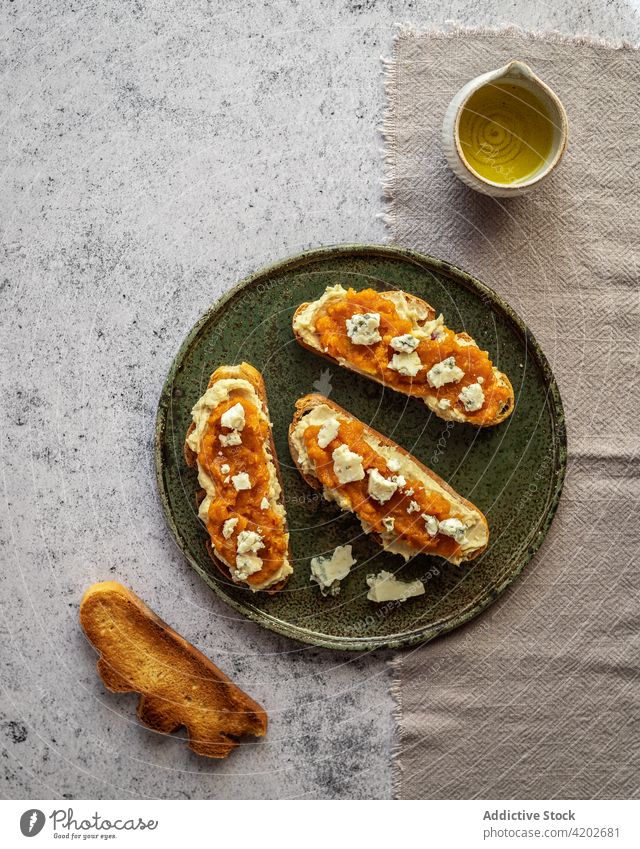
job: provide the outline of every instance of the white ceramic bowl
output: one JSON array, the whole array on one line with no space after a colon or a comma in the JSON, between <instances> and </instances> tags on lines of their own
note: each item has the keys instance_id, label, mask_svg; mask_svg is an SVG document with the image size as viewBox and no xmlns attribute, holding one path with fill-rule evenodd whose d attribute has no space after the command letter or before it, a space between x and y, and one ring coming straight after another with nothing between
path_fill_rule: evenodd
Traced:
<instances>
[{"instance_id":1,"label":"white ceramic bowl","mask_svg":"<svg viewBox=\"0 0 640 849\"><path fill-rule=\"evenodd\" d=\"M523 195L544 182L558 165L566 149L568 140L568 122L565 110L557 95L524 63L515 60L501 68L484 74L473 79L460 89L449 105L443 121L443 147L449 166L459 179L471 188L488 195L505 198ZM460 143L459 132L460 117L466 103L473 94L486 85L506 81L526 88L542 100L553 122L553 134L551 148L546 160L532 176L525 180L508 183L493 182L477 173L466 160Z\"/></svg>"}]
</instances>

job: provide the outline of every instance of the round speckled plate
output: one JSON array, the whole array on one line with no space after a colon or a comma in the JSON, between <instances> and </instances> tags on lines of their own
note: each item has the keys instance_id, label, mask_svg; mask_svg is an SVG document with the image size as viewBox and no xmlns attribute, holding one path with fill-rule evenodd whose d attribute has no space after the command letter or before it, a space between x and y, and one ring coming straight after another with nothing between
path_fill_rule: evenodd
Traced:
<instances>
[{"instance_id":1,"label":"round speckled plate","mask_svg":"<svg viewBox=\"0 0 640 849\"><path fill-rule=\"evenodd\" d=\"M523 322L491 289L460 270L431 257L392 247L346 245L309 251L249 276L217 302L189 333L170 370L159 403L155 449L158 485L168 524L178 544L196 571L225 602L265 627L301 641L335 649L357 650L412 645L451 630L480 613L516 578L542 542L552 520L562 488L566 459L566 439L561 398L548 362ZM404 397L324 361L296 344L291 333L291 316L299 303L317 298L328 285L340 282L357 288L400 289L419 295L444 314L448 325L458 331L465 329L509 376L515 389L516 405L513 415L500 426L484 429L445 422L430 414L420 401ZM296 398L313 391L320 391L419 457L487 515L491 534L489 548L478 560L457 568L438 558L419 555L404 566L400 558L383 552L361 529L356 519L324 501L299 477L288 452L287 431ZM233 364L250 361L264 376L284 484L295 570L285 590L276 595L254 594L224 578L213 565L205 548L206 535L195 508L196 475L183 461L183 445L192 406L205 389L211 372L221 364ZM349 542L358 561L336 598L323 598L309 580L309 558ZM385 568L404 579L422 578L426 593L405 603L373 604L366 599L366 575Z\"/></svg>"}]
</instances>

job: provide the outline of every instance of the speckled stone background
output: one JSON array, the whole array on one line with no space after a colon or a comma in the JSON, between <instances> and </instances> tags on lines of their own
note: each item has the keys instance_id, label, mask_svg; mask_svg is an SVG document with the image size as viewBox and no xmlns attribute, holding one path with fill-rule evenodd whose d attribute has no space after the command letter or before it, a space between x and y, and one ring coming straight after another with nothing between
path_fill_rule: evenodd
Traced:
<instances>
[{"instance_id":1,"label":"speckled stone background","mask_svg":"<svg viewBox=\"0 0 640 849\"><path fill-rule=\"evenodd\" d=\"M394 22L441 24L449 17L470 25L516 23L526 27L640 40L640 20L624 0L576 2L566 9L525 0L437 2L366 0L157 3L77 4L43 0L2 4L0 157L2 161L0 302L2 501L0 505L1 598L0 794L7 798L390 797L393 706L384 653L364 657L344 656L293 644L239 619L218 601L178 554L165 527L155 489L151 447L156 403L168 367L186 331L221 292L257 267L312 245L346 241L383 241L379 126L384 103L379 58L389 53ZM94 671L95 656L77 626L78 602L87 584L112 576L129 585L265 705L272 721L266 741L244 746L221 764L196 758L180 740L157 736L135 723L134 696L106 694Z\"/></svg>"}]
</instances>

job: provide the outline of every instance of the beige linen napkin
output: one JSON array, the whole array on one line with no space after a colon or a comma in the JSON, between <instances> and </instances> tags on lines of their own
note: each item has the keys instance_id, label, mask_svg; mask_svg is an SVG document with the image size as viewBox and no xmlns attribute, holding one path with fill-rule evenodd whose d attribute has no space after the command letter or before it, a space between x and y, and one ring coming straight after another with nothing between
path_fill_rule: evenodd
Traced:
<instances>
[{"instance_id":1,"label":"beige linen napkin","mask_svg":"<svg viewBox=\"0 0 640 849\"><path fill-rule=\"evenodd\" d=\"M640 224L640 58L629 46L530 34L515 30L417 33L401 30L386 69L388 103L386 113L388 222L394 241L450 260L492 285L519 312L541 342L558 379L567 414L570 463L560 508L545 545L510 591L471 625L393 660L400 737L396 757L397 795L404 798L635 797L640 789L640 518L640 469L637 459L640 413ZM527 197L506 201L491 200L467 189L447 170L440 141L442 115L455 92L469 79L515 58L524 60L557 92L568 110L571 142L563 163L546 185Z\"/></svg>"}]
</instances>

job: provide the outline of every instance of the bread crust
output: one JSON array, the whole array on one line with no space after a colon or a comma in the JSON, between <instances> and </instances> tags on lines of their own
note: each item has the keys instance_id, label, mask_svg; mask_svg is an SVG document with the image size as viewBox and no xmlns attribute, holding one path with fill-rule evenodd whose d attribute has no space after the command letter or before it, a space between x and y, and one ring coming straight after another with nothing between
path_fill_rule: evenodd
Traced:
<instances>
[{"instance_id":1,"label":"bread crust","mask_svg":"<svg viewBox=\"0 0 640 849\"><path fill-rule=\"evenodd\" d=\"M299 345L333 364L338 365L376 382L401 394L427 402L423 398L406 391L400 387L393 387L377 377L354 367L346 362L341 362L319 348L309 344L295 330L296 319L312 302L305 302L298 307L294 313L292 320L292 325L294 336ZM496 426L508 418L513 411L515 404L515 396L512 384L506 374L494 367L494 374L509 390L509 401L505 406L491 422L479 423L466 415L464 411L459 411L464 418L464 422L480 428ZM436 317L435 309L429 304L417 296L404 292L405 299L416 307L426 312L427 316L424 320L429 321ZM465 332L455 334L471 343L476 344L472 337ZM450 420L436 409L431 411L439 417L449 421ZM393 296L394 290L378 293L383 297Z\"/></svg>"},{"instance_id":2,"label":"bread crust","mask_svg":"<svg viewBox=\"0 0 640 849\"><path fill-rule=\"evenodd\" d=\"M117 582L107 581L92 585L85 593L80 605L79 617L82 628L99 655L97 670L105 686L113 692L136 692L140 694L137 710L139 720L154 730L168 735L184 725L188 733L188 746L197 754L211 758L226 758L238 744L242 735L265 736L268 720L264 709L239 688L216 666L190 643L162 620L130 590Z\"/></svg>"},{"instance_id":3,"label":"bread crust","mask_svg":"<svg viewBox=\"0 0 640 849\"><path fill-rule=\"evenodd\" d=\"M464 558L463 563L475 559L487 549L489 536L489 527L485 516L474 504L463 497L458 493L445 481L412 454L390 439L364 423L360 422L366 434L379 442L383 446L394 449L417 465L421 472L437 483L455 500L479 515L486 533L487 543ZM318 478L305 472L302 468L293 441L293 433L298 423L302 417L316 407L326 405L341 416L356 421L360 421L348 411L319 393L313 393L300 398L295 405L295 413L289 429L289 445L291 456L301 476L309 486L318 491L323 491L324 487ZM383 540L377 533L371 534L381 546Z\"/></svg>"},{"instance_id":4,"label":"bread crust","mask_svg":"<svg viewBox=\"0 0 640 849\"><path fill-rule=\"evenodd\" d=\"M207 388L211 388L213 384L219 380L231 378L236 379L243 379L250 383L262 403L265 414L269 417L266 389L261 373L249 363L243 362L236 366L221 365L211 374ZM244 582L236 581L231 574L228 566L216 556L210 537L206 543L207 552L216 567L225 578L243 586L248 586ZM197 469L197 455L186 442L188 438L195 428L193 421L185 434L184 453L185 461L190 468ZM282 494L284 490L280 466L271 429L269 428L269 444L271 456ZM271 595L277 593L285 587L290 576L286 576L283 580L261 591ZM204 496L204 490L198 489L195 496L198 508ZM287 517L285 510L284 523L284 531L288 533ZM292 559L289 544L286 551L290 563Z\"/></svg>"}]
</instances>

